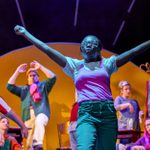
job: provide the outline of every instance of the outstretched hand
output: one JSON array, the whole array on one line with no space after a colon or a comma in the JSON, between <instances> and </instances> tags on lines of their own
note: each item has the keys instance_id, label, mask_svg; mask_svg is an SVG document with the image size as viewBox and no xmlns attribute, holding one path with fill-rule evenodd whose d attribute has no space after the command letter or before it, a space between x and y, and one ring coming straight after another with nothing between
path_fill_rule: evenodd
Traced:
<instances>
[{"instance_id":1,"label":"outstretched hand","mask_svg":"<svg viewBox=\"0 0 150 150\"><path fill-rule=\"evenodd\" d=\"M17 24L14 28L16 34L21 35L23 35L25 33L26 29L23 27L18 25Z\"/></svg>"}]
</instances>

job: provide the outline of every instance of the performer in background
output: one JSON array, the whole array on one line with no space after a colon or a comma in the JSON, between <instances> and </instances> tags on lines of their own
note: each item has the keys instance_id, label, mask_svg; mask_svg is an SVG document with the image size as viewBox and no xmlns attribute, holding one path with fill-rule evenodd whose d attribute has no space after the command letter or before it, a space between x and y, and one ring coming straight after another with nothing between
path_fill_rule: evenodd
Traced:
<instances>
[{"instance_id":1,"label":"performer in background","mask_svg":"<svg viewBox=\"0 0 150 150\"><path fill-rule=\"evenodd\" d=\"M119 82L120 94L120 96L117 96L115 100L114 105L116 109L119 113L118 120L118 129L121 130L136 130L140 131L140 123L142 123L142 116L144 115L143 111L141 111L139 106L138 101L131 98L131 86L129 82L125 80L123 80ZM124 144L131 143L131 139L121 139L120 142Z\"/></svg>"},{"instance_id":2,"label":"performer in background","mask_svg":"<svg viewBox=\"0 0 150 150\"><path fill-rule=\"evenodd\" d=\"M32 150L32 144L34 149L35 150L42 150L43 148L43 143L45 131L45 127L47 124L50 117L50 109L49 104L48 95L56 81L56 77L54 73L36 61L32 61L30 65L31 68L26 72L27 67L27 64L23 64L19 65L14 73L10 78L7 85L7 89L12 93L20 97L22 109L22 118L28 128L32 128L29 131L29 135L27 139L27 146L28 150ZM19 86L15 85L16 78L21 74L19 73L24 73L25 71L27 75L27 80L28 84L23 86ZM38 70L40 70L46 75L47 79L41 82L39 80L39 75L37 71Z\"/></svg>"},{"instance_id":3,"label":"performer in background","mask_svg":"<svg viewBox=\"0 0 150 150\"><path fill-rule=\"evenodd\" d=\"M140 138L133 144L131 145L133 146L128 147L127 150L150 150L150 117L148 117L145 122L145 126L144 135Z\"/></svg>"},{"instance_id":4,"label":"performer in background","mask_svg":"<svg viewBox=\"0 0 150 150\"><path fill-rule=\"evenodd\" d=\"M22 148L20 144L18 144L17 140L13 137L7 134L7 130L9 129L9 122L7 118L5 117L7 116L1 115L0 116L0 131L1 135L0 146L0 150L22 150Z\"/></svg>"},{"instance_id":5,"label":"performer in background","mask_svg":"<svg viewBox=\"0 0 150 150\"><path fill-rule=\"evenodd\" d=\"M96 36L90 35L85 37L81 43L80 49L84 60L80 60L65 56L51 47L50 47L30 34L25 28L20 26L16 26L15 30L18 35L22 35L24 37L32 43L43 52L46 54L61 67L62 67L66 74L70 76L73 80L76 87L78 98L79 112L78 110L77 133L76 131L77 139L77 150L92 150L97 148L97 150L116 150L116 144L117 132L118 128L117 123L116 111L114 107L112 95L110 87L110 78L112 73L116 71L120 67L125 64L133 58L143 52L150 48L150 40L141 44L140 45L117 56L112 56L109 58L102 58L101 53L102 48L102 44L100 40ZM98 144L96 147L96 140Z\"/></svg>"},{"instance_id":6,"label":"performer in background","mask_svg":"<svg viewBox=\"0 0 150 150\"><path fill-rule=\"evenodd\" d=\"M27 138L28 134L28 130L26 126L24 124L20 117L12 110L4 100L1 96L0 99L0 112L15 122L21 127L22 137L23 137ZM0 138L1 141L1 137ZM1 136L1 133L0 135Z\"/></svg>"}]
</instances>

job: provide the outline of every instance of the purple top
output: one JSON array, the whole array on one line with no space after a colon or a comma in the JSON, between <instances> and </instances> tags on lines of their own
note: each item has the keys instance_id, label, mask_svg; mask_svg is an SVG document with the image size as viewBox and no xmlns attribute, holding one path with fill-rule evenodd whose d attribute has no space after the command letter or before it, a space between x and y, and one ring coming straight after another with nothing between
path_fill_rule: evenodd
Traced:
<instances>
[{"instance_id":1,"label":"purple top","mask_svg":"<svg viewBox=\"0 0 150 150\"><path fill-rule=\"evenodd\" d=\"M144 146L145 148L145 150L150 150L150 139L149 138L149 143L147 145L146 143L145 136L142 136L141 138L136 141L133 145L127 148L127 150L132 150L130 149L134 146Z\"/></svg>"},{"instance_id":2,"label":"purple top","mask_svg":"<svg viewBox=\"0 0 150 150\"><path fill-rule=\"evenodd\" d=\"M117 70L116 63L116 58L117 57L113 56L109 58L105 58L101 61L86 63L82 60L73 59L69 57L65 57L67 58L67 64L63 70L68 75L74 80L74 83L76 87L78 98L78 102L93 100L113 100L112 95L110 87L110 77L113 72Z\"/></svg>"},{"instance_id":3,"label":"purple top","mask_svg":"<svg viewBox=\"0 0 150 150\"><path fill-rule=\"evenodd\" d=\"M129 103L133 106L134 110L134 112L132 113L130 113L129 108L128 106L126 109L122 110L120 110L121 115L118 119L118 125L121 130L121 128L123 129L127 129L128 119L128 118L132 118L133 120L133 129L138 130L140 130L139 115L140 108L137 100L129 99L131 100L126 99L121 96L117 96L114 102L114 105L115 107L119 105Z\"/></svg>"}]
</instances>

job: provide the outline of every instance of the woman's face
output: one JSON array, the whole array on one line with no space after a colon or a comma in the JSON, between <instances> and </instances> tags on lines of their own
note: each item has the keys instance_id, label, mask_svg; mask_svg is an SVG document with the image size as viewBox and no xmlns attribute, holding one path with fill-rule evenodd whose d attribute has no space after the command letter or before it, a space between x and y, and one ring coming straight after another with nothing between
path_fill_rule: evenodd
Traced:
<instances>
[{"instance_id":1,"label":"woman's face","mask_svg":"<svg viewBox=\"0 0 150 150\"><path fill-rule=\"evenodd\" d=\"M146 120L145 124L146 130L148 133L149 135L150 133L150 119Z\"/></svg>"},{"instance_id":2,"label":"woman's face","mask_svg":"<svg viewBox=\"0 0 150 150\"><path fill-rule=\"evenodd\" d=\"M100 46L100 42L98 38L94 36L88 36L86 37L85 37L81 43L81 49L82 55L86 62L97 61L99 61L101 58L100 52L101 48Z\"/></svg>"},{"instance_id":3,"label":"woman's face","mask_svg":"<svg viewBox=\"0 0 150 150\"><path fill-rule=\"evenodd\" d=\"M0 129L3 130L7 130L9 127L9 123L8 119L4 118L0 120Z\"/></svg>"},{"instance_id":4,"label":"woman's face","mask_svg":"<svg viewBox=\"0 0 150 150\"><path fill-rule=\"evenodd\" d=\"M130 85L126 85L122 87L121 91L121 95L127 98L130 96L131 92L131 86Z\"/></svg>"}]
</instances>

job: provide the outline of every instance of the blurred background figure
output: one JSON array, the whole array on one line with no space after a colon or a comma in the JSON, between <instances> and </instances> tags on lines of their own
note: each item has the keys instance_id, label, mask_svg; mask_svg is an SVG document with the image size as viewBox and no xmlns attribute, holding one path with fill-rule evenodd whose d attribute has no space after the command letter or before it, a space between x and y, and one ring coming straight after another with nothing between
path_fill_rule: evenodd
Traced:
<instances>
[{"instance_id":1,"label":"blurred background figure","mask_svg":"<svg viewBox=\"0 0 150 150\"><path fill-rule=\"evenodd\" d=\"M7 89L12 93L19 97L20 97L21 102L22 114L22 118L28 128L30 128L29 133L27 140L27 146L28 150L33 150L31 149L38 150L43 150L43 144L45 132L45 128L47 124L50 117L50 111L48 95L50 92L56 80L56 75L51 71L38 62L34 61L30 63L30 68L27 72L27 64L22 64L18 66L16 70L10 78L7 85ZM16 83L16 79L20 74L26 72L27 76L27 85L22 86L18 86L14 83ZM37 70L41 71L46 75L47 79L40 82L39 77L38 71Z\"/></svg>"},{"instance_id":2,"label":"blurred background figure","mask_svg":"<svg viewBox=\"0 0 150 150\"><path fill-rule=\"evenodd\" d=\"M144 135L139 139L131 146L126 149L129 150L150 150L150 117L148 117L145 122L145 124Z\"/></svg>"},{"instance_id":3,"label":"blurred background figure","mask_svg":"<svg viewBox=\"0 0 150 150\"><path fill-rule=\"evenodd\" d=\"M119 113L118 118L118 129L121 130L132 130L132 129L136 130L140 130L140 124L142 121L143 111L141 111L137 100L135 100L131 99L131 86L129 82L127 81L120 81L119 84L120 92L120 96L117 96L114 103L116 109ZM120 142L124 144L130 143L131 142L130 139L121 139Z\"/></svg>"},{"instance_id":4,"label":"blurred background figure","mask_svg":"<svg viewBox=\"0 0 150 150\"><path fill-rule=\"evenodd\" d=\"M13 137L7 134L7 130L9 129L9 122L7 118L5 118L7 117L1 114L0 117L0 134L1 132L0 141L0 150L22 150L22 148L20 144L18 144L17 140Z\"/></svg>"}]
</instances>

